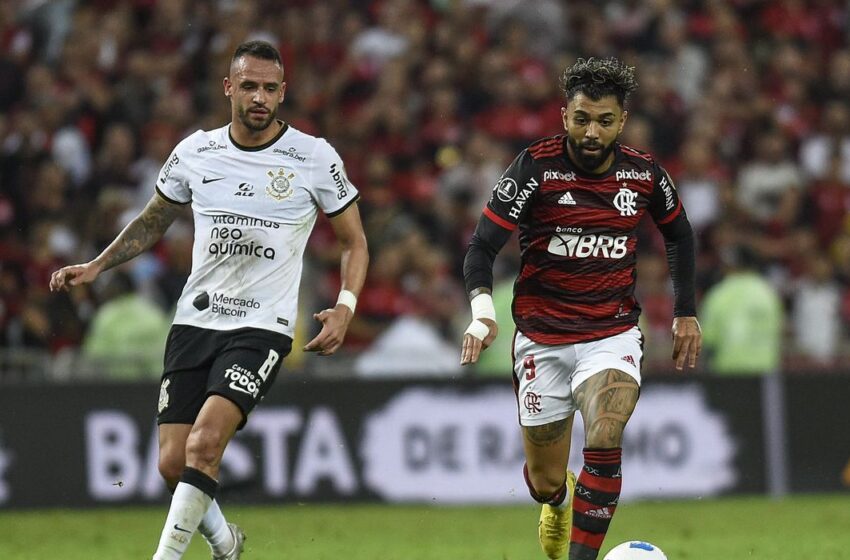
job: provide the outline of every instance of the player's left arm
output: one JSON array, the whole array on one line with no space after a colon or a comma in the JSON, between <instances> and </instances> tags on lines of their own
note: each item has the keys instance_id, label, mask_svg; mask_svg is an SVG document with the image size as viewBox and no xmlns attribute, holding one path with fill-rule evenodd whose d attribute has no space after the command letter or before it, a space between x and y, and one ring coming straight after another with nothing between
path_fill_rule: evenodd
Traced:
<instances>
[{"instance_id":1,"label":"player's left arm","mask_svg":"<svg viewBox=\"0 0 850 560\"><path fill-rule=\"evenodd\" d=\"M674 316L672 328L673 346L672 358L675 362L676 369L681 370L686 366L694 368L701 349L702 341L700 325L697 319L695 297L695 248L693 231L674 185L666 171L661 167L656 165L654 170L655 182L648 209L657 226L664 237L667 258L674 289Z\"/></svg>"},{"instance_id":2,"label":"player's left arm","mask_svg":"<svg viewBox=\"0 0 850 560\"><path fill-rule=\"evenodd\" d=\"M341 272L342 284L340 294L335 306L314 314L314 318L322 323L322 328L319 334L304 346L304 351L314 351L323 356L333 354L342 344L356 306L356 302L365 280L369 259L367 243L357 204L351 204L343 211L330 218L330 222L342 249L341 258Z\"/></svg>"}]
</instances>

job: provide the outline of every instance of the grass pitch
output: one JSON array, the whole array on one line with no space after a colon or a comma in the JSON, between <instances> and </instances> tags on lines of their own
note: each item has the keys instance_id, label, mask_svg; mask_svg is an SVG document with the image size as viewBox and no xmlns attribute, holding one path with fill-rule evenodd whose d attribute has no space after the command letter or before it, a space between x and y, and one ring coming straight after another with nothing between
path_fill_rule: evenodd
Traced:
<instances>
[{"instance_id":1,"label":"grass pitch","mask_svg":"<svg viewBox=\"0 0 850 560\"><path fill-rule=\"evenodd\" d=\"M456 507L349 505L254 507L222 506L229 520L237 521L249 534L243 560L521 560L544 559L536 540L538 508L533 505L508 507ZM679 502L639 502L622 504L618 509L602 552L625 540L644 539L660 546L671 560L791 560L822 558L850 560L850 495L794 497L775 502L761 497ZM155 548L166 511L163 507L0 512L0 557L18 560L149 559ZM204 539L196 535L184 559L195 560L210 558Z\"/></svg>"}]
</instances>

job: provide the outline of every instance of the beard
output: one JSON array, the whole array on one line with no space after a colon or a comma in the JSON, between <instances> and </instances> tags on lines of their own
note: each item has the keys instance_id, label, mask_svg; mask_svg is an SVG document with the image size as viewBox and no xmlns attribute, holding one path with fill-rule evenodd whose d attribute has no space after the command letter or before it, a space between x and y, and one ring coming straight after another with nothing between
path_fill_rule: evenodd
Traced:
<instances>
[{"instance_id":1,"label":"beard","mask_svg":"<svg viewBox=\"0 0 850 560\"><path fill-rule=\"evenodd\" d=\"M580 143L568 136L568 142L572 150L574 157L578 160L577 162L585 171L593 171L603 164L613 151L616 139L612 140L606 147L599 143ZM591 153L585 150L586 146L602 148L597 153Z\"/></svg>"},{"instance_id":2,"label":"beard","mask_svg":"<svg viewBox=\"0 0 850 560\"><path fill-rule=\"evenodd\" d=\"M240 108L238 111L238 115L241 122L249 129L255 131L262 131L268 128L272 122L276 120L277 107L268 108L268 112L262 120L258 120L249 112L257 107L251 107L249 108Z\"/></svg>"}]
</instances>

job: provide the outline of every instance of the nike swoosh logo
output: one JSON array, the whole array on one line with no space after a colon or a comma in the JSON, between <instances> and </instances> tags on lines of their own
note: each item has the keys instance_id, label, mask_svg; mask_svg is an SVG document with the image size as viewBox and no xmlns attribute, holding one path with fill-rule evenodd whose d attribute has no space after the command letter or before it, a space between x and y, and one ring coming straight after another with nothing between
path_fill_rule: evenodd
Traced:
<instances>
[{"instance_id":1,"label":"nike swoosh logo","mask_svg":"<svg viewBox=\"0 0 850 560\"><path fill-rule=\"evenodd\" d=\"M213 178L208 179L205 175L202 180L202 183L205 184L221 180L225 179L223 178L225 177Z\"/></svg>"},{"instance_id":2,"label":"nike swoosh logo","mask_svg":"<svg viewBox=\"0 0 850 560\"><path fill-rule=\"evenodd\" d=\"M254 396L254 394L248 390L235 384L236 383L232 382L229 385L230 388L234 390L239 391L251 396Z\"/></svg>"},{"instance_id":3,"label":"nike swoosh logo","mask_svg":"<svg viewBox=\"0 0 850 560\"><path fill-rule=\"evenodd\" d=\"M174 529L175 529L182 532L191 533L192 531L181 528L178 524L176 524L174 525Z\"/></svg>"}]
</instances>

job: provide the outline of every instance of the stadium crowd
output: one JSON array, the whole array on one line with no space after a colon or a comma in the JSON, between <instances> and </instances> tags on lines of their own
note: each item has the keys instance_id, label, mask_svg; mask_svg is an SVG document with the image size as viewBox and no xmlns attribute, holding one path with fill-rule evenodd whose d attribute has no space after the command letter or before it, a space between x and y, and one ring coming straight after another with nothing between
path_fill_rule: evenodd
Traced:
<instances>
[{"instance_id":1,"label":"stadium crowd","mask_svg":"<svg viewBox=\"0 0 850 560\"><path fill-rule=\"evenodd\" d=\"M754 326L729 336L779 336L773 347L787 370L846 369L850 300L850 8L841 0L626 0L561 2L556 0L210 0L28 0L0 5L0 352L28 347L58 354L128 349L120 340L141 340L144 327L163 334L191 264L192 216L174 225L160 244L93 288L52 295L48 290L49 273L64 264L88 260L104 247L153 194L154 178L176 143L194 130L220 127L229 117L221 82L235 44L250 38L266 39L281 47L288 86L280 115L301 130L328 138L343 156L350 178L362 193L361 209L373 259L346 344L350 359L336 362L367 375L371 365L440 363L432 370L457 373L459 332L469 319L461 272L463 254L484 203L509 160L532 140L561 132L559 74L577 57L616 55L636 66L640 85L621 141L656 154L673 177L698 237L698 289L701 302L745 259L779 301L778 312L763 316L758 308L735 324ZM648 226L642 242L637 281L648 343L646 372L669 369L669 336L672 302L661 238ZM338 288L338 253L327 221L320 219L308 250L308 283L302 291L302 309L314 311L334 301ZM497 276L513 278L519 257L515 242L497 260ZM295 354L291 368L322 368L327 362ZM747 313L748 292L740 291L740 300L724 299L727 310ZM119 299L126 311L102 318ZM107 345L95 337L115 336Z\"/></svg>"}]
</instances>

